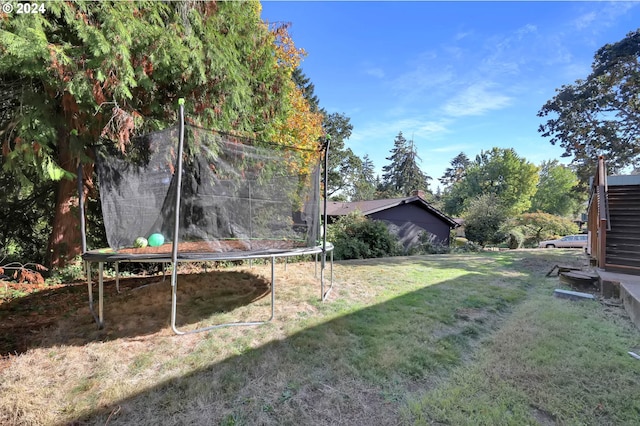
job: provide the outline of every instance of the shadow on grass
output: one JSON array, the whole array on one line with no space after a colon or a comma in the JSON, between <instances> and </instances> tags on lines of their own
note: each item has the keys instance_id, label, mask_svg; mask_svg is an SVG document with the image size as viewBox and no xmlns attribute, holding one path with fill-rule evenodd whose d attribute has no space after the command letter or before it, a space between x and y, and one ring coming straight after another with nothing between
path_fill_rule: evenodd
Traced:
<instances>
[{"instance_id":1,"label":"shadow on grass","mask_svg":"<svg viewBox=\"0 0 640 426\"><path fill-rule=\"evenodd\" d=\"M120 294L116 293L115 280L104 281L104 313L106 328L99 330L89 310L86 282L44 290L0 304L0 356L17 355L33 348L55 345L83 345L93 341L100 341L153 334L167 327L169 323L171 306L171 281L169 277L153 276L154 277L121 278L120 283ZM178 312L177 325L193 324L216 313L224 312L248 305L270 294L270 283L262 277L250 273L231 271L215 271L206 273L180 275L178 279ZM44 340L41 335L42 330L60 323L64 324L53 336L50 332ZM94 281L94 309L98 310L97 285Z\"/></svg>"},{"instance_id":2,"label":"shadow on grass","mask_svg":"<svg viewBox=\"0 0 640 426\"><path fill-rule=\"evenodd\" d=\"M495 326L503 311L524 298L523 283L514 282L514 291L507 306L502 293L496 293L481 300L470 296L466 289L478 290L477 276L490 274L489 264L487 271L469 273L406 293L385 302L370 306L299 331L281 340L273 340L257 348L247 347L238 355L216 362L211 362L193 372L163 382L76 419L73 424L151 424L163 419L172 424L399 424L400 410L409 391L423 391L432 386L437 375L460 363L475 343ZM440 267L433 257L377 259L358 262L377 266L407 264ZM216 339L216 330L206 337L190 358L207 357L207 351L214 352L226 342ZM340 312L339 299L320 307L327 314L334 311ZM251 328L240 339L251 341L261 329ZM266 334L273 325L262 326ZM499 260L489 258L487 262L495 264Z\"/></svg>"}]
</instances>

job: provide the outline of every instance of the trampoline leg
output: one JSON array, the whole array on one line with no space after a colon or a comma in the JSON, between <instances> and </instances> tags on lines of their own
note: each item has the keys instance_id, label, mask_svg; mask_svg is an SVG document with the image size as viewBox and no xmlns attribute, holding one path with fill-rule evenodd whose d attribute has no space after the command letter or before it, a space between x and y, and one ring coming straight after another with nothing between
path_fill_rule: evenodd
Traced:
<instances>
[{"instance_id":1,"label":"trampoline leg","mask_svg":"<svg viewBox=\"0 0 640 426\"><path fill-rule=\"evenodd\" d=\"M272 256L271 261L271 317L266 321L264 322L269 322L273 320L275 316L275 257Z\"/></svg>"},{"instance_id":2,"label":"trampoline leg","mask_svg":"<svg viewBox=\"0 0 640 426\"><path fill-rule=\"evenodd\" d=\"M104 262L99 262L99 284L98 288L99 298L98 314L99 320L98 325L101 330L104 326L103 298L104 278Z\"/></svg>"},{"instance_id":3,"label":"trampoline leg","mask_svg":"<svg viewBox=\"0 0 640 426\"><path fill-rule=\"evenodd\" d=\"M324 288L324 273L326 256L326 252L323 252L321 258L320 276L321 292L321 301L324 301L324 293L325 295Z\"/></svg>"},{"instance_id":4,"label":"trampoline leg","mask_svg":"<svg viewBox=\"0 0 640 426\"><path fill-rule=\"evenodd\" d=\"M207 326L193 330L183 331L176 328L177 306L177 269L175 266L172 276L172 298L171 321L171 327L174 333L180 335L197 333L224 327L239 326L252 326L261 325L272 321L275 317L275 269L276 257L272 255L271 260L271 311L270 318L266 320L217 324L218 325Z\"/></svg>"},{"instance_id":5,"label":"trampoline leg","mask_svg":"<svg viewBox=\"0 0 640 426\"><path fill-rule=\"evenodd\" d=\"M332 249L331 254L331 266L330 270L331 276L330 275L331 288L333 285L333 275L334 257L334 253Z\"/></svg>"},{"instance_id":6,"label":"trampoline leg","mask_svg":"<svg viewBox=\"0 0 640 426\"><path fill-rule=\"evenodd\" d=\"M94 308L93 293L92 289L91 272L91 264L88 262L86 262L87 279L88 289L89 307L90 311L93 316L96 322L100 327L100 321L98 317L95 312Z\"/></svg>"},{"instance_id":7,"label":"trampoline leg","mask_svg":"<svg viewBox=\"0 0 640 426\"><path fill-rule=\"evenodd\" d=\"M321 299L324 303L329 295L333 287L333 251L331 251L330 262L330 284L329 288L325 293L324 286L325 288L324 275L324 271L326 263L326 253L323 253L321 272Z\"/></svg>"},{"instance_id":8,"label":"trampoline leg","mask_svg":"<svg viewBox=\"0 0 640 426\"><path fill-rule=\"evenodd\" d=\"M116 282L116 290L118 294L120 294L119 279L119 262L115 262L115 266Z\"/></svg>"},{"instance_id":9,"label":"trampoline leg","mask_svg":"<svg viewBox=\"0 0 640 426\"><path fill-rule=\"evenodd\" d=\"M317 274L318 258L318 253L315 254L314 271L314 278L317 278Z\"/></svg>"},{"instance_id":10,"label":"trampoline leg","mask_svg":"<svg viewBox=\"0 0 640 426\"><path fill-rule=\"evenodd\" d=\"M178 330L176 326L177 308L177 268L175 264L173 266L171 278L172 294L171 319L171 327L174 333L178 335L186 334L185 332Z\"/></svg>"}]
</instances>

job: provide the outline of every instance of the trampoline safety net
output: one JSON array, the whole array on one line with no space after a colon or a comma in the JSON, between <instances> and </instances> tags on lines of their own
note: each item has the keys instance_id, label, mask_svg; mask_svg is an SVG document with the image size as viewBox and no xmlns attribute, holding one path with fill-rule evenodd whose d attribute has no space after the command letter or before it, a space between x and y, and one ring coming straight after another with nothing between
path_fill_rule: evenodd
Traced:
<instances>
[{"instance_id":1,"label":"trampoline safety net","mask_svg":"<svg viewBox=\"0 0 640 426\"><path fill-rule=\"evenodd\" d=\"M320 205L319 153L273 144L248 140L185 124L181 188L177 183L177 161L179 138L179 126L135 138L124 153L103 145L96 150L96 165L105 230L110 248L119 252L130 252L134 254L171 252L174 239L176 197L180 194L178 245L178 253L261 252L281 251L316 246L319 235Z\"/></svg>"}]
</instances>

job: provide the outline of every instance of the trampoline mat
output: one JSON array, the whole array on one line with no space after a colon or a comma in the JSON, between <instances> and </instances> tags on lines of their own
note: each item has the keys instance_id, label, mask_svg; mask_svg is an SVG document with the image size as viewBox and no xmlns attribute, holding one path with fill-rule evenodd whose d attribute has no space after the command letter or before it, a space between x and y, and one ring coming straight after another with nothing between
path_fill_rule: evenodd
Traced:
<instances>
[{"instance_id":1,"label":"trampoline mat","mask_svg":"<svg viewBox=\"0 0 640 426\"><path fill-rule=\"evenodd\" d=\"M178 260L193 261L237 260L275 256L280 257L319 253L323 250L322 246L314 246L310 247L301 242L278 240L258 240L254 241L238 240L229 241L225 240L212 242L183 242L178 244ZM172 243L168 243L157 247L131 248L124 248L117 250L106 248L87 251L83 256L83 260L93 262L172 262ZM327 243L327 250L332 250L333 246Z\"/></svg>"}]
</instances>

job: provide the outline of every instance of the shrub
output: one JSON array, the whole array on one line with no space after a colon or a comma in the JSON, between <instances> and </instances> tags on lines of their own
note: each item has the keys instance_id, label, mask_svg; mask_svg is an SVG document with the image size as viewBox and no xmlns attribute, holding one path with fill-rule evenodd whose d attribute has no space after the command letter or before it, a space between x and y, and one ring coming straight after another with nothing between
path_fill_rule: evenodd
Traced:
<instances>
[{"instance_id":1,"label":"shrub","mask_svg":"<svg viewBox=\"0 0 640 426\"><path fill-rule=\"evenodd\" d=\"M540 241L544 240L557 238L557 237L576 233L579 231L578 227L571 219L540 212L528 213L523 214L517 218L517 222L525 234L528 246L537 246Z\"/></svg>"},{"instance_id":2,"label":"shrub","mask_svg":"<svg viewBox=\"0 0 640 426\"><path fill-rule=\"evenodd\" d=\"M511 228L507 233L507 242L509 249L515 249L522 248L524 244L525 240L525 235L520 229L516 228Z\"/></svg>"},{"instance_id":3,"label":"shrub","mask_svg":"<svg viewBox=\"0 0 640 426\"><path fill-rule=\"evenodd\" d=\"M419 254L442 254L450 252L450 247L438 241L434 240L434 235L428 232L424 231L420 235L420 242L411 248L406 254L410 255Z\"/></svg>"},{"instance_id":4,"label":"shrub","mask_svg":"<svg viewBox=\"0 0 640 426\"><path fill-rule=\"evenodd\" d=\"M386 226L383 222L368 219L358 214L354 213L340 218L333 224L328 226L327 236L334 246L334 255L336 259L356 259L380 257L397 255L400 251L398 242L395 236L391 234Z\"/></svg>"},{"instance_id":5,"label":"shrub","mask_svg":"<svg viewBox=\"0 0 640 426\"><path fill-rule=\"evenodd\" d=\"M470 206L465 215L465 234L468 239L483 246L487 244L498 244L504 241L507 237L503 229L507 221L507 216L506 211L495 194L484 194L471 202Z\"/></svg>"}]
</instances>

